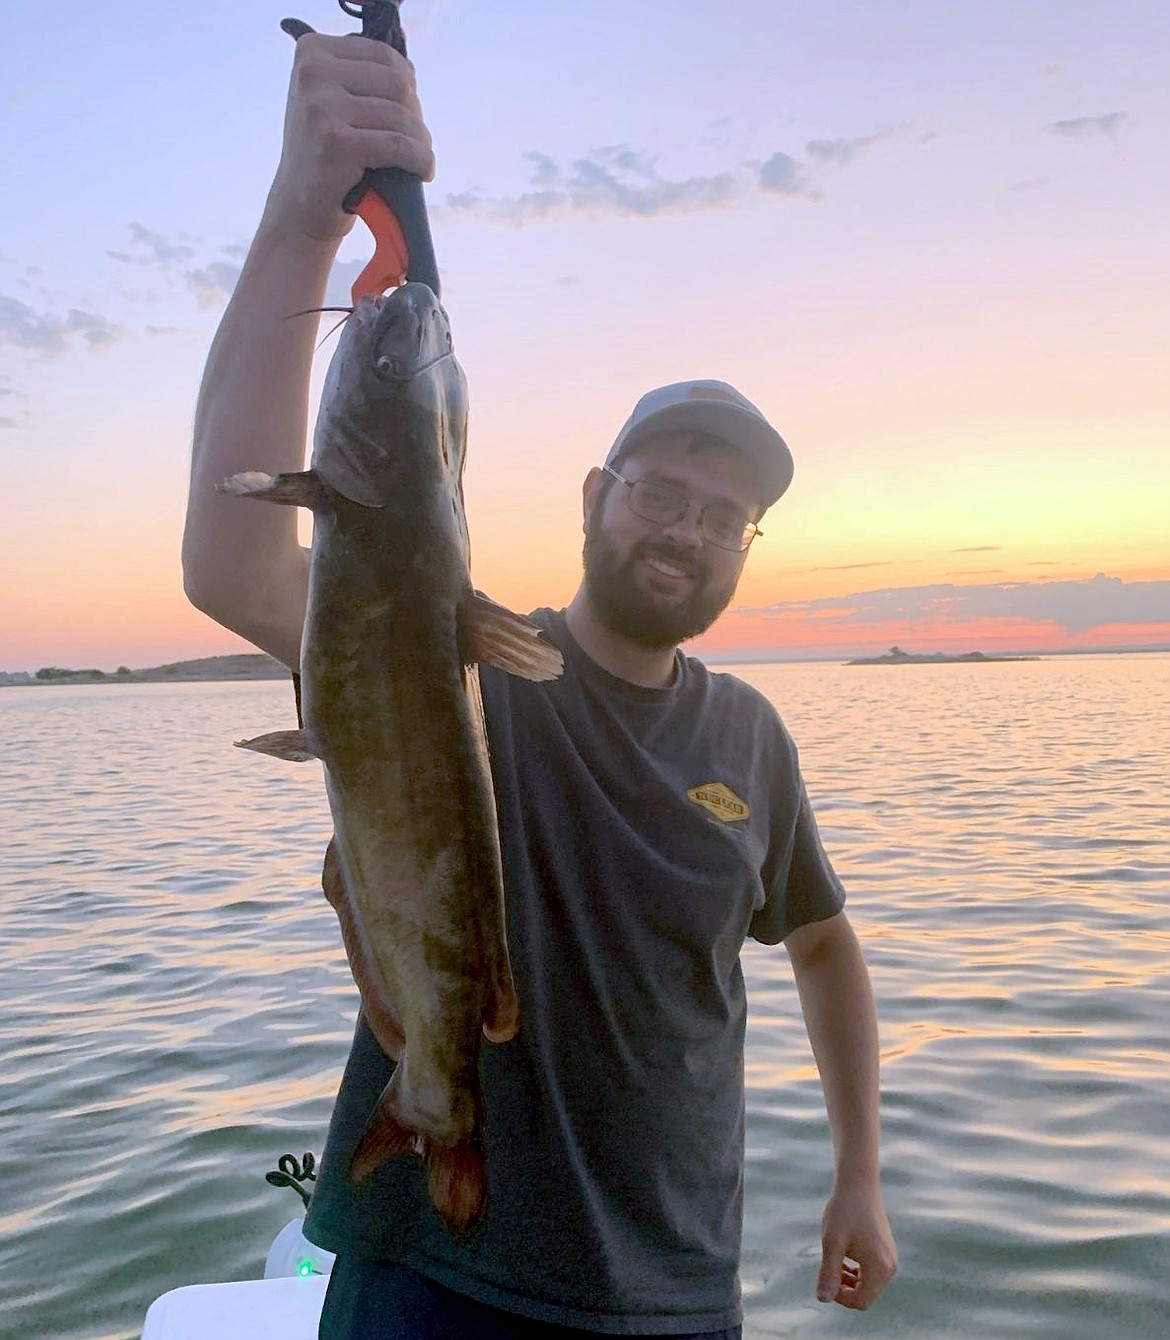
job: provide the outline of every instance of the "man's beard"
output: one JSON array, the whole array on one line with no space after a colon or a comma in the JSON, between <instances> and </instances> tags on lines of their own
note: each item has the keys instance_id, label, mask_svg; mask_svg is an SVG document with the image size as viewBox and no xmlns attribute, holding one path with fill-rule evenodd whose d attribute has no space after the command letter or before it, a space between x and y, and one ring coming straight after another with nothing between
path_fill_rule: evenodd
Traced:
<instances>
[{"instance_id":1,"label":"man's beard","mask_svg":"<svg viewBox=\"0 0 1170 1340\"><path fill-rule=\"evenodd\" d=\"M597 614L608 629L649 650L668 649L707 630L726 607L736 590L739 570L721 583L709 578L703 554L680 548L662 537L651 537L635 546L625 557L595 523L587 529L583 554L586 591ZM635 571L638 559L657 556L694 574L697 579L687 598L674 602L639 588Z\"/></svg>"}]
</instances>

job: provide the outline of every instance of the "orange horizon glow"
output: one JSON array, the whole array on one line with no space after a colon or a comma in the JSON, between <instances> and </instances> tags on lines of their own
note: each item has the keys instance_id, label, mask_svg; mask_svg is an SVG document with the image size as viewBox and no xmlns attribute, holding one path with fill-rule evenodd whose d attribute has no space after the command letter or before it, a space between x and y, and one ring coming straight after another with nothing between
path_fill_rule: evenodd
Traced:
<instances>
[{"instance_id":1,"label":"orange horizon glow","mask_svg":"<svg viewBox=\"0 0 1170 1340\"><path fill-rule=\"evenodd\" d=\"M977 651L989 654L1064 653L1143 648L1170 650L1170 622L1160 624L1103 626L1075 635L1052 623L986 620L926 627L893 621L859 627L838 623L828 627L824 621L789 616L768 620L766 630L759 628L759 620L742 619L730 611L713 630L689 646L701 656L722 659L791 659L878 656L895 646L908 653L958 655Z\"/></svg>"},{"instance_id":2,"label":"orange horizon glow","mask_svg":"<svg viewBox=\"0 0 1170 1340\"><path fill-rule=\"evenodd\" d=\"M765 516L765 537L752 548L734 602L708 634L687 645L695 654L723 660L846 658L884 653L892 644L914 653L1012 653L1170 646L1170 565L1153 523L1154 503L1147 501L1148 518L1127 537L1118 526L1108 537L1010 537L990 518L985 533L1000 543L977 544L955 514L951 534L934 519L926 530L918 512L889 518L887 532L866 533L861 523L868 512L841 496L839 515L831 517L828 481ZM48 554L18 544L0 597L0 671L33 672L45 666L112 671L256 650L190 606L183 592L178 546L182 528L180 481L171 480L165 506L145 520L113 503L102 511L102 531L91 534L83 555L63 538ZM519 611L569 603L580 579L582 526L578 489L547 480L533 496L511 497L499 481L469 499L474 584L494 599ZM1024 587L1038 594L1080 583L1087 588L1103 574L1124 586L1168 584L1164 595L1116 619L1098 599L1086 624L1063 624L1058 617L972 618L963 603L919 596L936 588L961 598L981 589ZM892 594L910 603L912 618L886 617L879 597ZM80 504L67 520L78 532L86 519ZM32 539L32 513L15 519ZM312 539L307 515L302 540Z\"/></svg>"},{"instance_id":3,"label":"orange horizon glow","mask_svg":"<svg viewBox=\"0 0 1170 1340\"><path fill-rule=\"evenodd\" d=\"M1062 652L1170 646L1170 619L1105 623L1074 632L1054 620L1027 618L949 619L941 615L861 620L847 609L766 611L768 592L778 590L784 602L795 603L833 597L846 601L863 587L846 579L864 574L843 572L796 577L779 573L751 583L747 602L739 596L708 633L685 646L698 656L726 660L834 658L881 654L895 645L916 654ZM45 574L36 586L25 585L0 597L0 626L7 629L0 654L0 671L34 671L45 666L112 671L123 664L133 670L175 661L257 650L249 643L216 624L185 601L177 562L150 572L138 571L111 582L108 568L90 586L75 573ZM492 564L490 577L476 583L494 598L524 612L541 604L560 608L571 599L579 575L579 556L562 554L559 561L534 571ZM1158 582L1170 580L1170 569L1155 568L1128 575L1130 581ZM918 581L925 583L926 572L919 568Z\"/></svg>"}]
</instances>

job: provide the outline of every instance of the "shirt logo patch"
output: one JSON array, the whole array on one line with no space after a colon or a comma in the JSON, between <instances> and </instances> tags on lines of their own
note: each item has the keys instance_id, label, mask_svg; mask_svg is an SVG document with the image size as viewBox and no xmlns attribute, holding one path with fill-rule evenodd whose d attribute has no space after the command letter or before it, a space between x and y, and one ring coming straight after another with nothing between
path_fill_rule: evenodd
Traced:
<instances>
[{"instance_id":1,"label":"shirt logo patch","mask_svg":"<svg viewBox=\"0 0 1170 1340\"><path fill-rule=\"evenodd\" d=\"M750 815L750 807L722 782L710 782L691 789L687 792L688 797L703 808L716 819L725 822L733 822L747 819Z\"/></svg>"}]
</instances>

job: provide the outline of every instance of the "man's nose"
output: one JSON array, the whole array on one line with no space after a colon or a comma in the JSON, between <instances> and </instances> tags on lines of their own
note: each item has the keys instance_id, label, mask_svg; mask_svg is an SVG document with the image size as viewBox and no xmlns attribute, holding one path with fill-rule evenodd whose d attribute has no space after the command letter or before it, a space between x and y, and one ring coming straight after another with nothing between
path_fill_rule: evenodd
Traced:
<instances>
[{"instance_id":1,"label":"man's nose","mask_svg":"<svg viewBox=\"0 0 1170 1340\"><path fill-rule=\"evenodd\" d=\"M691 502L681 517L663 527L664 532L670 535L673 540L680 545L695 548L702 548L704 542L701 526L702 509Z\"/></svg>"}]
</instances>

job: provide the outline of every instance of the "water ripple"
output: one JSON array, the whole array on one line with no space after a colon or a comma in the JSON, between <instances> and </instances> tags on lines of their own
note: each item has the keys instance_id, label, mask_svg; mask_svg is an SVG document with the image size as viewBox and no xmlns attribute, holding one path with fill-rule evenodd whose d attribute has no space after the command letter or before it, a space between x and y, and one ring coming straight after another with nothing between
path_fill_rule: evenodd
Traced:
<instances>
[{"instance_id":1,"label":"water ripple","mask_svg":"<svg viewBox=\"0 0 1170 1340\"><path fill-rule=\"evenodd\" d=\"M1170 742L1170 659L1139 657L869 671L827 666L746 667L742 672L773 699L795 735L825 841L846 884L881 1006L886 1182L903 1268L880 1307L859 1321L811 1301L831 1162L822 1099L783 950L750 944L744 1279L748 1337L841 1335L852 1319L870 1340L1058 1336L1065 1340L1150 1340L1169 1333L1170 1162L1164 1134L1170 1103ZM299 1205L262 1179L282 1152L319 1148L354 1020L355 995L318 877L329 826L318 766L298 768L231 749L231 740L292 721L291 692L281 684L29 688L0 693L5 752L0 831L7 859L0 880L0 1261L10 1333L66 1340L135 1336L150 1298L181 1283L257 1276L268 1241Z\"/></svg>"}]
</instances>

